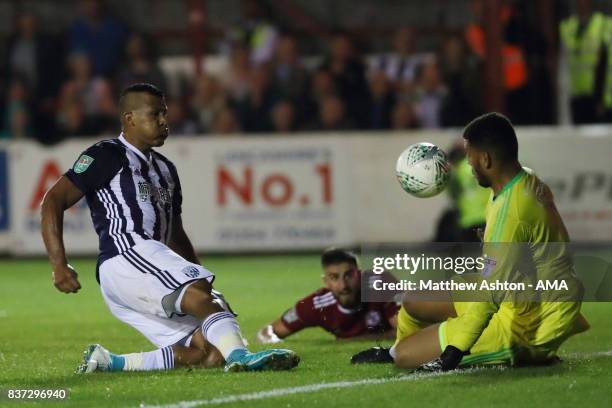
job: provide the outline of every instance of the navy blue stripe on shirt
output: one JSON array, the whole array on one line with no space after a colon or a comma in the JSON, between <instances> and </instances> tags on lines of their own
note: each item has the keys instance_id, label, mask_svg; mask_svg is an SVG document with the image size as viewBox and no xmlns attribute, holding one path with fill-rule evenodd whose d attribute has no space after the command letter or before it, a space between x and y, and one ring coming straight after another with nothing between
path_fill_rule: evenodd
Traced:
<instances>
[{"instance_id":1,"label":"navy blue stripe on shirt","mask_svg":"<svg viewBox=\"0 0 612 408\"><path fill-rule=\"evenodd\" d=\"M123 252L129 248L129 247L125 238L121 233L121 229L122 221L118 213L116 204L112 202L108 194L106 189L99 189L98 192L105 203L106 208L110 211L110 217L111 223L110 230L111 234L116 240L119 245L119 253Z\"/></svg>"},{"instance_id":2,"label":"navy blue stripe on shirt","mask_svg":"<svg viewBox=\"0 0 612 408\"><path fill-rule=\"evenodd\" d=\"M157 195L155 191L155 185L152 181L149 175L149 167L146 161L140 157L136 155L141 164L141 173L143 177L150 187L150 202L155 215L155 220L153 230L153 239L161 242L160 225L160 216L159 210L157 206Z\"/></svg>"},{"instance_id":3,"label":"navy blue stripe on shirt","mask_svg":"<svg viewBox=\"0 0 612 408\"><path fill-rule=\"evenodd\" d=\"M115 194L109 187L106 191L111 200L115 205L117 209L118 214L122 222L120 230L121 234L127 242L128 249L135 245L135 241L127 232L127 226L128 222L123 210L123 208Z\"/></svg>"},{"instance_id":4,"label":"navy blue stripe on shirt","mask_svg":"<svg viewBox=\"0 0 612 408\"><path fill-rule=\"evenodd\" d=\"M162 202L162 204L166 218L166 229L163 234L164 238L164 242L167 242L169 238L170 227L171 221L171 203L167 202ZM169 195L170 192L169 187L155 159L154 156L152 161L153 165L153 168L157 175L161 186Z\"/></svg>"},{"instance_id":5,"label":"navy blue stripe on shirt","mask_svg":"<svg viewBox=\"0 0 612 408\"><path fill-rule=\"evenodd\" d=\"M121 192L124 197L133 197L133 200L123 199L130 210L130 214L134 224L134 232L146 239L148 238L143 226L143 213L136 200L138 196L136 190L131 172L129 166L124 166L120 173L120 184Z\"/></svg>"},{"instance_id":6,"label":"navy blue stripe on shirt","mask_svg":"<svg viewBox=\"0 0 612 408\"><path fill-rule=\"evenodd\" d=\"M107 215L107 220L109 223L108 232L109 230L109 235L112 239L114 244L120 254L124 250L121 242L120 238L116 232L116 222L114 214L112 209L106 198L102 192L102 190L98 190L96 194L97 194L98 198L104 207L106 211Z\"/></svg>"}]
</instances>

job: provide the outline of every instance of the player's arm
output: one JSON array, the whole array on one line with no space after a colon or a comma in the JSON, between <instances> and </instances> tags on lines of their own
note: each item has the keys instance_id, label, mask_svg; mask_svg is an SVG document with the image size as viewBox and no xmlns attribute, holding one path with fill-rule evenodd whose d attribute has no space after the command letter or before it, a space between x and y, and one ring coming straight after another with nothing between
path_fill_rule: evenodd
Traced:
<instances>
[{"instance_id":1,"label":"player's arm","mask_svg":"<svg viewBox=\"0 0 612 408\"><path fill-rule=\"evenodd\" d=\"M201 264L196 254L193 246L183 227L182 216L182 203L183 199L182 194L182 189L178 173L174 165L170 163L169 168L173 179L176 184L173 192L172 201L172 205L173 217L170 237L168 245L172 250L188 261L197 264Z\"/></svg>"},{"instance_id":2,"label":"player's arm","mask_svg":"<svg viewBox=\"0 0 612 408\"><path fill-rule=\"evenodd\" d=\"M67 261L63 239L63 219L64 211L69 208L81 199L84 194L66 176L62 176L51 188L44 197L41 206L41 232L53 273L53 282L56 288L62 292L67 293L76 293L81 287L77 278L77 274Z\"/></svg>"},{"instance_id":3,"label":"player's arm","mask_svg":"<svg viewBox=\"0 0 612 408\"><path fill-rule=\"evenodd\" d=\"M483 253L487 254L485 265L483 269L483 278L491 282L499 281L504 282L514 281L519 274L515 273L519 268L525 256L522 252L523 247L520 243L528 242L528 228L526 224L519 222L514 225L507 225L508 234L505 243L485 243ZM447 339L448 344L464 352L468 351L476 342L488 324L493 315L497 312L502 301L512 300L511 292L491 291L483 294L488 301L471 302L465 313L457 318L458 324L455 325L460 328L452 339Z\"/></svg>"},{"instance_id":4,"label":"player's arm","mask_svg":"<svg viewBox=\"0 0 612 408\"><path fill-rule=\"evenodd\" d=\"M121 170L123 163L122 156L112 144L100 142L92 146L82 153L71 169L64 174L46 194L41 205L41 232L53 270L53 281L57 289L65 293L74 293L80 289L80 285L77 279L77 274L67 262L63 240L63 212L78 201L86 194L92 193L107 183Z\"/></svg>"},{"instance_id":5,"label":"player's arm","mask_svg":"<svg viewBox=\"0 0 612 408\"><path fill-rule=\"evenodd\" d=\"M313 302L313 294L300 300L291 308L284 312L282 316L271 323L265 326L258 331L257 336L258 341L263 344L269 344L279 342L284 338L298 332L307 327L317 326L319 323L320 316L315 309Z\"/></svg>"},{"instance_id":6,"label":"player's arm","mask_svg":"<svg viewBox=\"0 0 612 408\"><path fill-rule=\"evenodd\" d=\"M192 244L183 227L182 218L180 214L175 214L172 223L172 229L168 247L188 261L196 264L200 264Z\"/></svg>"}]
</instances>

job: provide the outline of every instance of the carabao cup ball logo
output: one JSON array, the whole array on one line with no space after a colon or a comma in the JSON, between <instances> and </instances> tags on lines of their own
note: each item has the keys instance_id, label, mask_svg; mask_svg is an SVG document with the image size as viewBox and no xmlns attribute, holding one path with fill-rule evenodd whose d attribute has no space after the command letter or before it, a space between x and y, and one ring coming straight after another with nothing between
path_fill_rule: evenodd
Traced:
<instances>
[{"instance_id":1,"label":"carabao cup ball logo","mask_svg":"<svg viewBox=\"0 0 612 408\"><path fill-rule=\"evenodd\" d=\"M449 178L449 165L445 153L436 146L430 143L418 143L410 146L402 152L397 161L396 166L396 175L399 182L403 189L410 194L422 198L431 197L438 194L445 188Z\"/></svg>"}]
</instances>

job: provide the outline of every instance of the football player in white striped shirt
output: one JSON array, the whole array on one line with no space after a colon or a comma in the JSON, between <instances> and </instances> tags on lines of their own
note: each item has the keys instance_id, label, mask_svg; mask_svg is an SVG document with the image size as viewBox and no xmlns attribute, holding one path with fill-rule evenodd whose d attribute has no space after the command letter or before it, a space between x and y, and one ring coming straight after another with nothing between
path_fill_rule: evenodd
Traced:
<instances>
[{"instance_id":1,"label":"football player in white striped shirt","mask_svg":"<svg viewBox=\"0 0 612 408\"><path fill-rule=\"evenodd\" d=\"M85 196L100 243L96 274L104 300L113 314L142 333L158 348L145 353L114 354L97 344L88 347L78 372L163 370L179 366L215 366L225 363L226 371L289 369L298 365L299 357L291 350L273 349L251 354L247 349L234 314L221 295L212 288L214 275L199 264L192 245L183 228L181 216L182 195L177 171L172 162L153 149L163 145L168 136L167 109L163 93L151 84L134 84L123 90L119 103L122 134L116 139L99 142L87 149L47 193L42 204L42 233L53 272L53 283L63 293L75 293L81 288L76 272L68 263L62 236L63 212Z\"/></svg>"}]
</instances>

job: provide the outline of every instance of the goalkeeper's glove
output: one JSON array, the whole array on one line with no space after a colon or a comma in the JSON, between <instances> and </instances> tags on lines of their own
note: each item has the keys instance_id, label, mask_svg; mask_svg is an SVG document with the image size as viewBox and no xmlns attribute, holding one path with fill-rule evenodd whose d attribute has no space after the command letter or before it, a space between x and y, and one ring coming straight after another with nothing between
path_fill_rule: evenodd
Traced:
<instances>
[{"instance_id":1,"label":"goalkeeper's glove","mask_svg":"<svg viewBox=\"0 0 612 408\"><path fill-rule=\"evenodd\" d=\"M449 371L457 368L462 359L464 355L469 354L468 352L464 352L455 347L449 344L445 349L443 353L437 358L429 362L424 364L417 369L420 371Z\"/></svg>"}]
</instances>

